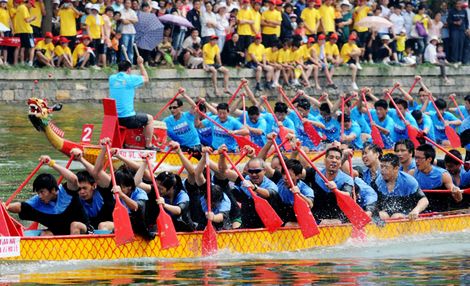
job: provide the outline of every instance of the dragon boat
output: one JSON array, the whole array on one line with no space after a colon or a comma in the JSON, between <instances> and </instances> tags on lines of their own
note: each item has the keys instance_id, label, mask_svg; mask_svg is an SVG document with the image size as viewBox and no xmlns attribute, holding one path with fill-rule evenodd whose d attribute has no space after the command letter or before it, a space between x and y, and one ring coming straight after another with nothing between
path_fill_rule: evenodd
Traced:
<instances>
[{"instance_id":1,"label":"dragon boat","mask_svg":"<svg viewBox=\"0 0 470 286\"><path fill-rule=\"evenodd\" d=\"M63 107L59 104L49 107L46 99L31 98L27 100L28 106L28 115L32 124L38 131L43 132L46 137L53 147L64 154L68 157L72 148L81 148L84 152L84 156L89 162L94 163L101 150L100 146L91 143L93 129L91 124L83 124L81 140L77 142L64 138L64 133L52 120L53 112L58 111ZM124 150L124 154L132 159L141 160L138 151L144 149L144 144L143 129L127 129L123 126L119 126L115 102L111 99L103 99L103 103L104 115L102 123L100 138L108 137L112 139L112 146ZM154 129L153 144L162 150L165 149L167 140L166 125L163 121L154 120ZM166 155L162 152L158 152L152 157L158 162L163 156L167 156L165 160L165 164L176 167L181 165L180 161L177 154L171 153ZM240 158L242 153L230 153L229 155L233 161L239 161L244 162L248 160L247 158ZM357 150L353 153L355 158L361 158L361 150ZM317 152L308 152L311 157L316 156ZM211 160L217 160L217 155L211 155ZM442 151L436 150L440 156L444 155ZM196 158L191 158L193 163L197 163ZM390 152L393 150L384 150L384 153ZM463 152L465 151L462 147L459 151Z\"/></svg>"},{"instance_id":2,"label":"dragon boat","mask_svg":"<svg viewBox=\"0 0 470 286\"><path fill-rule=\"evenodd\" d=\"M48 237L44 236L30 237L0 237L0 255L1 259L24 261L47 260L98 260L140 258L170 258L177 259L202 257L202 232L194 232L192 233L178 233L179 246L163 250L158 237L151 241L146 241L139 238L132 242L120 246L116 245L113 234L99 235L59 236ZM349 223L340 225L321 225L319 235L304 239L299 228L281 228L271 233L264 229L250 229L221 231L217 233L217 243L219 251L223 251L231 253L256 254L291 251L300 251L314 248L334 246L344 243L357 233ZM386 221L384 226L377 226L370 222L362 231L361 239L386 240L409 236L428 235L435 233L460 232L470 229L470 209L454 213L425 215L413 221L405 219Z\"/></svg>"}]
</instances>

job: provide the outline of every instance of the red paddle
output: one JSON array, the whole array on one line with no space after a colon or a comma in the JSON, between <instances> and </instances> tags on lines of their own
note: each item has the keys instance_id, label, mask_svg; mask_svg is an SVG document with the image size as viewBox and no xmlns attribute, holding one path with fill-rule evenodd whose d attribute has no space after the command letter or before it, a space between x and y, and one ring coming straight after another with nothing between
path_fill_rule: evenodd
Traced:
<instances>
[{"instance_id":1,"label":"red paddle","mask_svg":"<svg viewBox=\"0 0 470 286\"><path fill-rule=\"evenodd\" d=\"M258 196L251 188L247 188L249 191L254 202L256 212L269 232L273 232L282 226L283 222L276 212L274 210L267 200ZM241 181L243 182L245 179L236 167L226 152L222 151L223 154L234 170L237 174Z\"/></svg>"},{"instance_id":2,"label":"red paddle","mask_svg":"<svg viewBox=\"0 0 470 286\"><path fill-rule=\"evenodd\" d=\"M394 107L397 113L406 126L409 139L413 142L414 146L419 146L420 144L418 140L416 138L420 136L420 132L407 121L404 116L398 108L397 104L395 102L390 94L391 93L386 93Z\"/></svg>"},{"instance_id":3,"label":"red paddle","mask_svg":"<svg viewBox=\"0 0 470 286\"><path fill-rule=\"evenodd\" d=\"M370 112L368 108L367 107L367 101L365 96L365 92L364 89L361 93L362 98L364 102L365 105L366 103L366 108L367 112L371 125L371 135L373 143L381 148L384 148L384 144L382 139L381 134L378 128L373 120Z\"/></svg>"},{"instance_id":4,"label":"red paddle","mask_svg":"<svg viewBox=\"0 0 470 286\"><path fill-rule=\"evenodd\" d=\"M349 169L350 175L354 182L354 175L353 170L352 159L353 155L351 153L348 157ZM353 185L353 190L352 195L353 199L355 202L357 201L355 189L355 185Z\"/></svg>"},{"instance_id":5,"label":"red paddle","mask_svg":"<svg viewBox=\"0 0 470 286\"><path fill-rule=\"evenodd\" d=\"M253 148L254 149L256 154L258 154L261 149L258 145L252 142L248 139L245 137L233 134L231 134L229 130L224 127L220 124L215 121L215 120L208 116L204 113L198 110L197 111L198 113L210 121L219 128L235 139L236 142L240 149L247 145Z\"/></svg>"},{"instance_id":6,"label":"red paddle","mask_svg":"<svg viewBox=\"0 0 470 286\"><path fill-rule=\"evenodd\" d=\"M453 102L456 108L459 113L460 116L463 121L465 118L462 112L459 107L459 106L454 97L455 96L450 95L449 97Z\"/></svg>"},{"instance_id":7,"label":"red paddle","mask_svg":"<svg viewBox=\"0 0 470 286\"><path fill-rule=\"evenodd\" d=\"M180 175L181 175L181 174L185 168L184 169L184 164L179 170L177 174ZM188 160L190 160L193 156L192 152L190 155L189 153Z\"/></svg>"},{"instance_id":8,"label":"red paddle","mask_svg":"<svg viewBox=\"0 0 470 286\"><path fill-rule=\"evenodd\" d=\"M408 94L412 95L411 94L416 85L419 80L420 79L418 79L415 77L414 81L411 87L410 88L409 92L408 90Z\"/></svg>"},{"instance_id":9,"label":"red paddle","mask_svg":"<svg viewBox=\"0 0 470 286\"><path fill-rule=\"evenodd\" d=\"M182 88L179 88L177 93L168 101L166 105L162 107L158 113L154 116L154 119L158 119L161 115L172 102L180 95L185 92L185 89L181 87Z\"/></svg>"},{"instance_id":10,"label":"red paddle","mask_svg":"<svg viewBox=\"0 0 470 286\"><path fill-rule=\"evenodd\" d=\"M438 116L445 126L445 133L450 142L451 146L454 148L460 148L461 146L460 138L454 129L450 126L446 124L442 114L437 107L433 99L431 94L428 94L429 101L431 101L435 109Z\"/></svg>"},{"instance_id":11,"label":"red paddle","mask_svg":"<svg viewBox=\"0 0 470 286\"><path fill-rule=\"evenodd\" d=\"M69 168L74 158L74 155L71 155L65 167L66 169L70 169ZM57 183L58 185L62 182L63 178L63 176L61 175L58 180Z\"/></svg>"},{"instance_id":12,"label":"red paddle","mask_svg":"<svg viewBox=\"0 0 470 286\"><path fill-rule=\"evenodd\" d=\"M114 193L115 199L115 207L113 211L113 217L115 238L115 242L117 246L118 246L134 241L134 235L129 215L128 210L122 203L119 197L118 193ZM106 143L106 148L110 170L110 174L112 182L113 187L115 187L116 183L112 161L112 158L109 145Z\"/></svg>"},{"instance_id":13,"label":"red paddle","mask_svg":"<svg viewBox=\"0 0 470 286\"><path fill-rule=\"evenodd\" d=\"M241 80L239 85L234 93L233 93L228 102L228 105L230 105L236 97L238 93L243 86L243 85L247 83L248 82L244 79L242 80Z\"/></svg>"},{"instance_id":14,"label":"red paddle","mask_svg":"<svg viewBox=\"0 0 470 286\"><path fill-rule=\"evenodd\" d=\"M274 111L265 97L262 98L268 110L273 117L279 129L279 135L281 139L281 141L285 141L288 134L288 132L284 126L280 124L274 112ZM292 148L289 142L285 144L284 147L286 151L290 151Z\"/></svg>"},{"instance_id":15,"label":"red paddle","mask_svg":"<svg viewBox=\"0 0 470 286\"><path fill-rule=\"evenodd\" d=\"M442 151L461 164L465 166L466 168L470 166L469 165L470 163L466 162L465 162L454 155L447 150L443 147L435 142L433 140L426 136L422 136L426 141L430 143L434 146Z\"/></svg>"},{"instance_id":16,"label":"red paddle","mask_svg":"<svg viewBox=\"0 0 470 286\"><path fill-rule=\"evenodd\" d=\"M31 179L39 170L44 163L41 160L35 168L28 176L23 182L15 191L7 200L5 203L6 206L8 206L15 198L21 191Z\"/></svg>"},{"instance_id":17,"label":"red paddle","mask_svg":"<svg viewBox=\"0 0 470 286\"><path fill-rule=\"evenodd\" d=\"M247 149L242 149L240 153L239 159L233 164L236 166L248 155L248 151L245 150ZM233 168L232 166L231 168Z\"/></svg>"},{"instance_id":18,"label":"red paddle","mask_svg":"<svg viewBox=\"0 0 470 286\"><path fill-rule=\"evenodd\" d=\"M217 235L211 220L207 219L207 224L202 237L202 255L207 256L216 253L218 249L217 240ZM205 152L206 168L206 183L207 189L206 187L207 197L207 209L209 213L212 212L211 201L211 180L210 175L209 154Z\"/></svg>"},{"instance_id":19,"label":"red paddle","mask_svg":"<svg viewBox=\"0 0 470 286\"><path fill-rule=\"evenodd\" d=\"M326 150L323 151L318 154L313 159L312 157L311 161L314 162L326 154Z\"/></svg>"},{"instance_id":20,"label":"red paddle","mask_svg":"<svg viewBox=\"0 0 470 286\"><path fill-rule=\"evenodd\" d=\"M174 247L178 247L179 243L173 222L171 217L164 209L163 205L159 203L159 214L156 221L162 249L168 249ZM155 176L151 173L150 176L152 180L152 184L154 188L157 200L160 199L160 196L157 183L156 184ZM147 156L145 159L147 163L149 171L152 172L152 166L151 165L150 158Z\"/></svg>"},{"instance_id":21,"label":"red paddle","mask_svg":"<svg viewBox=\"0 0 470 286\"><path fill-rule=\"evenodd\" d=\"M152 173L149 175L151 175L156 172L156 171L158 168L172 151L173 150L172 148L168 148L168 150L166 152L157 164L153 169Z\"/></svg>"},{"instance_id":22,"label":"red paddle","mask_svg":"<svg viewBox=\"0 0 470 286\"><path fill-rule=\"evenodd\" d=\"M303 126L306 133L315 146L318 146L323 139L318 133L316 129L308 122L303 122ZM301 121L303 118L299 112L293 105L289 100L289 99L282 88L283 87L279 87L279 91L291 109L293 109L296 114Z\"/></svg>"},{"instance_id":23,"label":"red paddle","mask_svg":"<svg viewBox=\"0 0 470 286\"><path fill-rule=\"evenodd\" d=\"M311 210L306 202L302 199L298 193L294 193L294 206L293 206L296 217L301 230L304 237L306 239L315 235L319 234L319 230L316 222ZM272 140L273 144L278 155L283 169L285 173L290 188L293 188L295 186L288 170L281 152L275 140Z\"/></svg>"},{"instance_id":24,"label":"red paddle","mask_svg":"<svg viewBox=\"0 0 470 286\"><path fill-rule=\"evenodd\" d=\"M344 136L344 111L345 101L344 97L341 97L341 134L339 135Z\"/></svg>"},{"instance_id":25,"label":"red paddle","mask_svg":"<svg viewBox=\"0 0 470 286\"><path fill-rule=\"evenodd\" d=\"M333 192L336 196L337 201L338 205L343 212L350 221L353 226L357 229L361 229L371 221L371 219L357 203L350 196L345 194L341 192L337 189L334 189ZM326 183L330 182L329 181L308 158L304 151L297 147L299 153L310 165L322 179Z\"/></svg>"},{"instance_id":26,"label":"red paddle","mask_svg":"<svg viewBox=\"0 0 470 286\"><path fill-rule=\"evenodd\" d=\"M424 193L451 193L451 190L447 190L448 189L444 190L423 190ZM461 190L465 194L470 194L470 188L465 189Z\"/></svg>"}]
</instances>

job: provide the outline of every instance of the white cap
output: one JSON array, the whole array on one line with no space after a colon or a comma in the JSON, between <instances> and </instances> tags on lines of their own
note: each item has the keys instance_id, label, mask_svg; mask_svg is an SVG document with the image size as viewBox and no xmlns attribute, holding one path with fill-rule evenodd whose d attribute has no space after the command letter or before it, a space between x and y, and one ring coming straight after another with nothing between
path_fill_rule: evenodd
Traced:
<instances>
[{"instance_id":1,"label":"white cap","mask_svg":"<svg viewBox=\"0 0 470 286\"><path fill-rule=\"evenodd\" d=\"M55 4L60 4L60 0L53 0L52 3Z\"/></svg>"},{"instance_id":2,"label":"white cap","mask_svg":"<svg viewBox=\"0 0 470 286\"><path fill-rule=\"evenodd\" d=\"M390 36L387 34L381 36L381 40L390 40Z\"/></svg>"},{"instance_id":3,"label":"white cap","mask_svg":"<svg viewBox=\"0 0 470 286\"><path fill-rule=\"evenodd\" d=\"M92 3L88 3L85 5L85 9L90 9L94 6L93 5Z\"/></svg>"},{"instance_id":4,"label":"white cap","mask_svg":"<svg viewBox=\"0 0 470 286\"><path fill-rule=\"evenodd\" d=\"M432 36L429 42L430 42L434 40L436 40L439 44L439 40L438 36Z\"/></svg>"},{"instance_id":5,"label":"white cap","mask_svg":"<svg viewBox=\"0 0 470 286\"><path fill-rule=\"evenodd\" d=\"M341 0L340 6L345 5L349 7L350 8L352 8L352 6L348 0L343 0L342 2Z\"/></svg>"},{"instance_id":6,"label":"white cap","mask_svg":"<svg viewBox=\"0 0 470 286\"><path fill-rule=\"evenodd\" d=\"M150 5L152 9L159 10L160 8L158 2L154 1L153 2L152 0Z\"/></svg>"},{"instance_id":7,"label":"white cap","mask_svg":"<svg viewBox=\"0 0 470 286\"><path fill-rule=\"evenodd\" d=\"M100 5L98 4L93 4L91 8L93 10L95 10L99 12L101 9Z\"/></svg>"},{"instance_id":8,"label":"white cap","mask_svg":"<svg viewBox=\"0 0 470 286\"><path fill-rule=\"evenodd\" d=\"M221 3L220 2L214 10L216 13L220 10L219 9L223 8L227 8L226 4L222 2Z\"/></svg>"}]
</instances>

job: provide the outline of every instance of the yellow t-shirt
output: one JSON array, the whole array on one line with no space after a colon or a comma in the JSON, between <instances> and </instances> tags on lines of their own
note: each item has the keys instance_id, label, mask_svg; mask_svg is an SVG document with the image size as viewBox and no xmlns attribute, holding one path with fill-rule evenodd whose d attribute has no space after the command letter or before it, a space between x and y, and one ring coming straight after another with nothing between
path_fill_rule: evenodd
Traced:
<instances>
[{"instance_id":1,"label":"yellow t-shirt","mask_svg":"<svg viewBox=\"0 0 470 286\"><path fill-rule=\"evenodd\" d=\"M319 13L321 16L322 24L324 33L327 34L331 32L335 32L335 10L333 6L328 6L324 4L319 8Z\"/></svg>"},{"instance_id":2,"label":"yellow t-shirt","mask_svg":"<svg viewBox=\"0 0 470 286\"><path fill-rule=\"evenodd\" d=\"M63 47L62 45L57 45L55 48L54 53L59 57L65 54L73 55L72 54L70 48L67 46Z\"/></svg>"},{"instance_id":3,"label":"yellow t-shirt","mask_svg":"<svg viewBox=\"0 0 470 286\"><path fill-rule=\"evenodd\" d=\"M10 28L10 17L9 13L7 9L1 9L0 7L0 23L4 25L8 28Z\"/></svg>"},{"instance_id":4,"label":"yellow t-shirt","mask_svg":"<svg viewBox=\"0 0 470 286\"><path fill-rule=\"evenodd\" d=\"M92 39L100 39L101 37L101 27L105 24L101 15L99 15L95 16L99 19L94 18L96 17L92 15L88 15L85 21L85 24L89 27L91 40Z\"/></svg>"},{"instance_id":5,"label":"yellow t-shirt","mask_svg":"<svg viewBox=\"0 0 470 286\"><path fill-rule=\"evenodd\" d=\"M218 55L220 51L218 46L217 44L213 45L209 44L211 43L206 43L203 47L203 58L204 64L209 64L207 65L215 64L215 59L216 55Z\"/></svg>"},{"instance_id":6,"label":"yellow t-shirt","mask_svg":"<svg viewBox=\"0 0 470 286\"><path fill-rule=\"evenodd\" d=\"M31 17L28 9L26 5L22 4L17 7L17 8L13 22L15 34L23 33L27 33L32 34L33 32L31 25L24 20Z\"/></svg>"},{"instance_id":7,"label":"yellow t-shirt","mask_svg":"<svg viewBox=\"0 0 470 286\"><path fill-rule=\"evenodd\" d=\"M254 18L254 22L255 34L261 33L261 13L258 11L253 10Z\"/></svg>"},{"instance_id":8,"label":"yellow t-shirt","mask_svg":"<svg viewBox=\"0 0 470 286\"><path fill-rule=\"evenodd\" d=\"M338 46L336 45L338 44L332 44L332 43L328 41L325 45L325 52L327 56L338 56L340 55Z\"/></svg>"},{"instance_id":9,"label":"yellow t-shirt","mask_svg":"<svg viewBox=\"0 0 470 286\"><path fill-rule=\"evenodd\" d=\"M60 18L60 35L68 37L69 36L75 36L77 35L76 26L76 18L80 17L79 16L73 9L69 8L67 9L61 9L58 11L58 15Z\"/></svg>"},{"instance_id":10,"label":"yellow t-shirt","mask_svg":"<svg viewBox=\"0 0 470 286\"><path fill-rule=\"evenodd\" d=\"M301 15L301 18L304 22L309 28L314 30L314 34L316 34L317 30L316 29L318 22L321 18L321 16L318 10L319 9L311 8L306 8L302 11ZM312 35L312 34L307 28L306 30L306 34L308 35Z\"/></svg>"},{"instance_id":11,"label":"yellow t-shirt","mask_svg":"<svg viewBox=\"0 0 470 286\"><path fill-rule=\"evenodd\" d=\"M307 50L308 49L306 44L302 44L299 48L298 51L299 49L302 56L302 59L305 60L306 60L306 56Z\"/></svg>"},{"instance_id":12,"label":"yellow t-shirt","mask_svg":"<svg viewBox=\"0 0 470 286\"><path fill-rule=\"evenodd\" d=\"M255 15L253 10L249 9L240 9L237 15L237 20L243 20L254 21L255 19ZM253 36L255 32L253 32L250 24L239 24L237 29L237 33L240 35L246 35Z\"/></svg>"},{"instance_id":13,"label":"yellow t-shirt","mask_svg":"<svg viewBox=\"0 0 470 286\"><path fill-rule=\"evenodd\" d=\"M312 50L313 48L318 59L320 58L320 53L321 49L319 44L317 43L315 43L314 45L313 43Z\"/></svg>"},{"instance_id":14,"label":"yellow t-shirt","mask_svg":"<svg viewBox=\"0 0 470 286\"><path fill-rule=\"evenodd\" d=\"M429 17L426 15L425 14L423 15L416 14L413 19L413 22L415 25L418 21L423 23L424 28L428 31L428 27Z\"/></svg>"},{"instance_id":15,"label":"yellow t-shirt","mask_svg":"<svg viewBox=\"0 0 470 286\"><path fill-rule=\"evenodd\" d=\"M266 10L266 11L262 13L261 19L264 20L271 21L275 21L279 23L279 25L282 21L282 14L277 10ZM275 27L265 26L262 27L262 33L268 35L275 35L279 36L280 34L280 25Z\"/></svg>"},{"instance_id":16,"label":"yellow t-shirt","mask_svg":"<svg viewBox=\"0 0 470 286\"><path fill-rule=\"evenodd\" d=\"M368 31L368 28L367 27L357 26L356 23L367 16L370 11L370 7L366 6L359 6L361 7L357 7L354 9L353 18L354 25L353 29L357 31L358 32L364 32Z\"/></svg>"},{"instance_id":17,"label":"yellow t-shirt","mask_svg":"<svg viewBox=\"0 0 470 286\"><path fill-rule=\"evenodd\" d=\"M48 59L52 59L52 55L55 49L55 47L53 43L52 42L48 44L44 41L46 40L41 40L36 44L35 49L43 52L45 57Z\"/></svg>"},{"instance_id":18,"label":"yellow t-shirt","mask_svg":"<svg viewBox=\"0 0 470 286\"><path fill-rule=\"evenodd\" d=\"M287 50L283 48L278 51L278 55L277 62L281 64L291 63L291 49L287 49Z\"/></svg>"},{"instance_id":19,"label":"yellow t-shirt","mask_svg":"<svg viewBox=\"0 0 470 286\"><path fill-rule=\"evenodd\" d=\"M252 56L251 55L252 53L255 57L255 58L258 62L262 62L265 49L264 45L262 44L257 45L256 43L252 43L248 48L247 55L247 61L249 62L253 60Z\"/></svg>"},{"instance_id":20,"label":"yellow t-shirt","mask_svg":"<svg viewBox=\"0 0 470 286\"><path fill-rule=\"evenodd\" d=\"M405 44L407 39L406 35L400 36L402 35L397 35L396 38L396 48L397 52L403 52L405 49Z\"/></svg>"},{"instance_id":21,"label":"yellow t-shirt","mask_svg":"<svg viewBox=\"0 0 470 286\"><path fill-rule=\"evenodd\" d=\"M345 43L347 44L344 44L341 50L341 56L344 62L346 63L351 59L350 54L354 49L358 49L358 46L355 44Z\"/></svg>"},{"instance_id":22,"label":"yellow t-shirt","mask_svg":"<svg viewBox=\"0 0 470 286\"><path fill-rule=\"evenodd\" d=\"M36 2L34 7L31 7L29 11L30 11L31 16L36 16L36 19L31 22L30 21L30 25L41 28L42 19L43 15L42 14L41 6L44 5L40 2Z\"/></svg>"},{"instance_id":23,"label":"yellow t-shirt","mask_svg":"<svg viewBox=\"0 0 470 286\"><path fill-rule=\"evenodd\" d=\"M86 47L83 43L79 43L75 48L72 55L73 66L75 67L77 65L79 58L81 58L85 53L88 47Z\"/></svg>"},{"instance_id":24,"label":"yellow t-shirt","mask_svg":"<svg viewBox=\"0 0 470 286\"><path fill-rule=\"evenodd\" d=\"M298 64L303 62L304 50L299 48L297 50L293 51L292 52L292 61L297 63Z\"/></svg>"},{"instance_id":25,"label":"yellow t-shirt","mask_svg":"<svg viewBox=\"0 0 470 286\"><path fill-rule=\"evenodd\" d=\"M265 50L266 58L267 62L272 63L276 63L278 59L279 50L273 51L272 48L266 48Z\"/></svg>"}]
</instances>

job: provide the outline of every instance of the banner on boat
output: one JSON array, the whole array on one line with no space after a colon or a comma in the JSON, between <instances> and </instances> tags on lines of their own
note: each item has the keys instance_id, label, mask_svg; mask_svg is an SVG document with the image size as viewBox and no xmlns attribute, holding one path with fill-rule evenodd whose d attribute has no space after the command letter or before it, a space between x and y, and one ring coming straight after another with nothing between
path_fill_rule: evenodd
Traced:
<instances>
[{"instance_id":1,"label":"banner on boat","mask_svg":"<svg viewBox=\"0 0 470 286\"><path fill-rule=\"evenodd\" d=\"M151 162L156 160L156 151L149 150L145 150L125 149L120 149L118 152L119 155L127 159L134 161L142 161L142 156L150 155Z\"/></svg>"},{"instance_id":2,"label":"banner on boat","mask_svg":"<svg viewBox=\"0 0 470 286\"><path fill-rule=\"evenodd\" d=\"M20 256L20 237L0 237L0 258L13 257Z\"/></svg>"}]
</instances>

